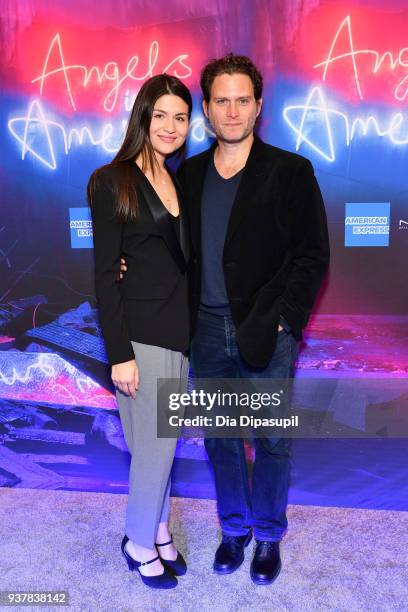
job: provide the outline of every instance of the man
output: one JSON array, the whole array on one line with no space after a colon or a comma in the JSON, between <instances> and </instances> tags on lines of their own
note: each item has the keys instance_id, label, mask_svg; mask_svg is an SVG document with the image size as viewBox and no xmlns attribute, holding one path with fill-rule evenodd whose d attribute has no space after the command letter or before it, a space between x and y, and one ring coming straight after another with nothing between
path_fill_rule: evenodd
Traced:
<instances>
[{"instance_id":1,"label":"man","mask_svg":"<svg viewBox=\"0 0 408 612\"><path fill-rule=\"evenodd\" d=\"M194 257L192 280L192 329L191 362L196 378L272 378L287 379L292 377L300 339L328 265L329 251L326 217L320 192L310 162L300 156L266 144L254 135L254 127L262 106L262 77L249 58L231 54L207 64L202 73L203 110L216 135L216 141L210 149L185 161L178 171L189 211ZM213 568L217 574L233 573L244 561L244 550L254 534L256 545L250 573L254 584L269 584L275 580L281 568L279 543L287 527L286 511L290 468L290 452L288 439L254 439L255 451L251 489L249 485L243 439L205 438L205 447L214 470L218 512L222 530L222 541L216 552Z\"/></svg>"},{"instance_id":2,"label":"man","mask_svg":"<svg viewBox=\"0 0 408 612\"><path fill-rule=\"evenodd\" d=\"M292 376L298 345L328 265L329 249L326 219L323 202L310 162L298 155L267 145L254 135L254 127L262 106L262 77L250 59L231 54L207 64L202 73L203 110L216 135L216 142L210 149L185 161L178 173L187 200L195 259L192 295L192 311L194 335L191 347L191 359L194 375L199 378L227 378L244 377L287 378ZM290 466L288 439L255 439L255 456L251 490L249 486L243 439L205 438L205 447L214 470L219 516L223 537L215 556L214 571L225 575L236 570L244 559L244 549L254 533L256 547L251 566L251 579L258 584L270 584L280 571L279 543L287 527L286 511Z\"/></svg>"}]
</instances>

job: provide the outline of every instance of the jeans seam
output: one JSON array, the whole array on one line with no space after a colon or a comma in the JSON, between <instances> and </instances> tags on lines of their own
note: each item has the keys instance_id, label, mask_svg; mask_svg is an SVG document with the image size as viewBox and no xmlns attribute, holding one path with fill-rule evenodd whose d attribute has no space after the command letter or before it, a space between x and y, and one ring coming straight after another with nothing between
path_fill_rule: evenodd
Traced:
<instances>
[{"instance_id":1,"label":"jeans seam","mask_svg":"<svg viewBox=\"0 0 408 612\"><path fill-rule=\"evenodd\" d=\"M225 315L224 320L224 327L226 342L226 349L227 355L231 358L232 353L231 348L231 340L229 322L227 317Z\"/></svg>"},{"instance_id":2,"label":"jeans seam","mask_svg":"<svg viewBox=\"0 0 408 612\"><path fill-rule=\"evenodd\" d=\"M244 486L245 491L245 482L249 485L249 481L248 468L246 463L245 448L244 441L242 441L244 457L244 462L240 462L240 468ZM250 491L249 500L247 497L247 501L245 509L245 519L247 523L252 523L253 519L252 496Z\"/></svg>"}]
</instances>

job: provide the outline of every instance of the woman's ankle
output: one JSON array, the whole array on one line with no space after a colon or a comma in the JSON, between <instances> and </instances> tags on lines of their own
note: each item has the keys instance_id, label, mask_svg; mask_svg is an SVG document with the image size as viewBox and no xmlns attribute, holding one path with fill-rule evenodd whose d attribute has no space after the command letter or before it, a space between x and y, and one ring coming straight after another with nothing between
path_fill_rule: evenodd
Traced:
<instances>
[{"instance_id":1,"label":"woman's ankle","mask_svg":"<svg viewBox=\"0 0 408 612\"><path fill-rule=\"evenodd\" d=\"M155 540L156 544L162 544L166 542L168 542L172 539L167 522L163 523L165 522L159 524Z\"/></svg>"},{"instance_id":2,"label":"woman's ankle","mask_svg":"<svg viewBox=\"0 0 408 612\"><path fill-rule=\"evenodd\" d=\"M152 559L157 556L157 551L155 547L152 548L144 547L129 539L126 545L126 549L133 558L134 556L136 560L142 561L146 561Z\"/></svg>"}]
</instances>

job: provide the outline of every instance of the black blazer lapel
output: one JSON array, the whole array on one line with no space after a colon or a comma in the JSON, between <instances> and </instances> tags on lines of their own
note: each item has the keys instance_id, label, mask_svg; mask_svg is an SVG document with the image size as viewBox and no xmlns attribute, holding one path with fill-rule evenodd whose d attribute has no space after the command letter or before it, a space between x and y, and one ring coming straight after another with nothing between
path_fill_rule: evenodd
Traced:
<instances>
[{"instance_id":1,"label":"black blazer lapel","mask_svg":"<svg viewBox=\"0 0 408 612\"><path fill-rule=\"evenodd\" d=\"M186 270L187 262L174 229L170 215L165 207L162 203L148 180L139 168L134 164L138 170L141 176L138 182L138 186L157 225L174 260L183 274Z\"/></svg>"},{"instance_id":2,"label":"black blazer lapel","mask_svg":"<svg viewBox=\"0 0 408 612\"><path fill-rule=\"evenodd\" d=\"M189 205L189 216L191 232L191 238L195 252L200 259L201 257L201 214L202 196L208 164L212 156L217 145L217 141L214 141L210 148L204 152L195 160L194 165L188 166L188 171L190 175L188 182L190 186L189 193L187 194Z\"/></svg>"},{"instance_id":3,"label":"black blazer lapel","mask_svg":"<svg viewBox=\"0 0 408 612\"><path fill-rule=\"evenodd\" d=\"M245 215L248 208L254 204L254 195L257 189L262 183L262 178L268 170L268 166L265 162L264 147L262 140L255 136L253 144L246 164L243 173L232 209L227 230L224 248L225 248Z\"/></svg>"}]
</instances>

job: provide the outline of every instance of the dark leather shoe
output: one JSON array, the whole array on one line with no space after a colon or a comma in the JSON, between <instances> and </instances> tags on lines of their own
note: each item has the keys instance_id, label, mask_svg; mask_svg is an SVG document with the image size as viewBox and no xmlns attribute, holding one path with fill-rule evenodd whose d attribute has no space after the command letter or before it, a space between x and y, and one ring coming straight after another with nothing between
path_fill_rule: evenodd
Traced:
<instances>
[{"instance_id":1,"label":"dark leather shoe","mask_svg":"<svg viewBox=\"0 0 408 612\"><path fill-rule=\"evenodd\" d=\"M214 571L218 574L229 574L237 570L244 560L244 548L248 545L252 538L252 533L248 531L248 534L241 536L233 536L223 535L222 541L216 552L213 567Z\"/></svg>"},{"instance_id":2,"label":"dark leather shoe","mask_svg":"<svg viewBox=\"0 0 408 612\"><path fill-rule=\"evenodd\" d=\"M279 549L279 542L260 541L256 541L256 547L250 570L250 575L252 580L255 584L262 585L271 584L277 577L281 569L281 561Z\"/></svg>"}]
</instances>

